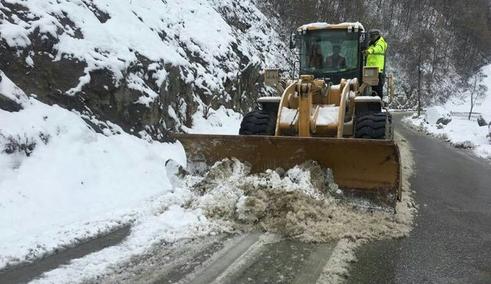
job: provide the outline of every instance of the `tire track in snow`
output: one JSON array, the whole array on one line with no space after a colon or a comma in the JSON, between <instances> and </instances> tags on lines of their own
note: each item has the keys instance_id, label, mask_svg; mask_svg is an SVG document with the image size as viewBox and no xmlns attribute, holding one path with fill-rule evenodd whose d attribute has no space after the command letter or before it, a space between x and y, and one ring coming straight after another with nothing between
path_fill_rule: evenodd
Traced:
<instances>
[{"instance_id":1,"label":"tire track in snow","mask_svg":"<svg viewBox=\"0 0 491 284\"><path fill-rule=\"evenodd\" d=\"M127 225L107 234L89 240L77 245L76 247L66 249L52 255L42 258L31 263L22 263L0 271L0 283L26 283L39 277L45 272L49 271L69 262L73 259L82 257L89 254L120 243L129 235L131 226Z\"/></svg>"}]
</instances>

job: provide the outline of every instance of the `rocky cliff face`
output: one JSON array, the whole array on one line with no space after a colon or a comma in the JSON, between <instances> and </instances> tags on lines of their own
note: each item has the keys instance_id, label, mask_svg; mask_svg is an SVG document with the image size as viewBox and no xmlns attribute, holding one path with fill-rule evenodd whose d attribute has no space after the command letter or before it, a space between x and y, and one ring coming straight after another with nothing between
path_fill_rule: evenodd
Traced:
<instances>
[{"instance_id":1,"label":"rocky cliff face","mask_svg":"<svg viewBox=\"0 0 491 284\"><path fill-rule=\"evenodd\" d=\"M36 95L39 100L72 109L101 121L111 121L118 124L126 131L139 135L149 134L155 139L165 139L166 130L180 130L182 126L191 127L193 114L197 112L205 116L213 109L223 106L239 112L249 109L263 88L260 70L265 66L285 67L286 49L277 32L278 24L264 15L257 7L253 0L244 1L232 0L199 0L177 1L63 0L56 1L34 0L28 1L6 0L0 2L0 68L13 82L27 93Z\"/></svg>"}]
</instances>

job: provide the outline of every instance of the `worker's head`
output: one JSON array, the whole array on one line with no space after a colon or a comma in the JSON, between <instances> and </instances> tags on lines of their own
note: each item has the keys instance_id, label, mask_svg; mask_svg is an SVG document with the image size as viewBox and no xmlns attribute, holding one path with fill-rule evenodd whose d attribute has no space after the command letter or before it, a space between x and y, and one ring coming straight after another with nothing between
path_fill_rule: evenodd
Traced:
<instances>
[{"instance_id":1,"label":"worker's head","mask_svg":"<svg viewBox=\"0 0 491 284\"><path fill-rule=\"evenodd\" d=\"M369 35L369 39L371 43L375 42L381 35L381 31L378 29L371 29L371 31L370 29L368 33Z\"/></svg>"},{"instance_id":2,"label":"worker's head","mask_svg":"<svg viewBox=\"0 0 491 284\"><path fill-rule=\"evenodd\" d=\"M333 48L333 54L338 55L340 54L341 48L339 45L334 45Z\"/></svg>"}]
</instances>

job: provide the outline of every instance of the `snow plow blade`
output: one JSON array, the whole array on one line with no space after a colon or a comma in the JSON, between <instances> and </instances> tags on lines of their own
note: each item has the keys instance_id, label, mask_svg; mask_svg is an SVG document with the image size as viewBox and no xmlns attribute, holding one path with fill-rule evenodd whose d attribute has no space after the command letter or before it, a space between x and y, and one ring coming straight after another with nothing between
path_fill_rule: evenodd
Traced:
<instances>
[{"instance_id":1,"label":"snow plow blade","mask_svg":"<svg viewBox=\"0 0 491 284\"><path fill-rule=\"evenodd\" d=\"M317 161L323 167L332 169L336 183L346 192L360 193L364 195L374 196L385 203L395 204L396 199L400 199L401 193L401 179L400 158L398 146L391 140L352 139L346 138L311 138L276 136L254 136L224 135L190 134L174 134L175 138L181 142L186 152L188 162L193 165L200 164L212 165L216 162L226 158L234 157L241 161L245 161L251 164L251 171L255 173L278 168L288 169L309 160Z\"/></svg>"}]
</instances>

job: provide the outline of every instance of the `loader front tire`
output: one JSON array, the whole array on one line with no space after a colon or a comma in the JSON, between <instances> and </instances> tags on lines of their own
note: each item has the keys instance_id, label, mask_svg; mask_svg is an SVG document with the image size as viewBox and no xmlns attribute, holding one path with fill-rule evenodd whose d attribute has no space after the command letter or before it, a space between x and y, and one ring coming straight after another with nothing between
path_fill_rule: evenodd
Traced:
<instances>
[{"instance_id":1,"label":"loader front tire","mask_svg":"<svg viewBox=\"0 0 491 284\"><path fill-rule=\"evenodd\" d=\"M359 116L356 120L355 131L355 138L374 139L391 139L392 133L392 118L390 114L386 112L381 112L377 113L373 113Z\"/></svg>"},{"instance_id":2,"label":"loader front tire","mask_svg":"<svg viewBox=\"0 0 491 284\"><path fill-rule=\"evenodd\" d=\"M243 119L240 126L239 135L274 135L275 133L276 118L271 113L260 110L256 110L246 114Z\"/></svg>"}]
</instances>

